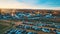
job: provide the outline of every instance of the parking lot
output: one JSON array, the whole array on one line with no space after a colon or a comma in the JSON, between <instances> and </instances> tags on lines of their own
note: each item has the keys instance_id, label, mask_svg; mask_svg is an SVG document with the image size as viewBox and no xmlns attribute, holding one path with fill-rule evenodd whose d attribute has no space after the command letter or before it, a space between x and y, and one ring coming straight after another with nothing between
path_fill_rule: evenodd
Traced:
<instances>
[{"instance_id":1,"label":"parking lot","mask_svg":"<svg viewBox=\"0 0 60 34\"><path fill-rule=\"evenodd\" d=\"M0 14L0 20L2 23L0 23L0 24L2 24L2 25L0 25L1 28L0 28L0 30L2 30L3 31L4 32L4 34L60 34L60 16L59 15L58 16L51 13L46 13L46 14L43 13L43 14L42 13L33 13L33 12L30 13L30 12L16 12L16 13L14 13L14 15L9 13L7 13L6 14L4 13L4 14ZM5 27L9 28L6 30ZM3 30L5 30L5 31L3 31ZM3 26L6 25L6 26ZM8 26L8 27L7 26ZM4 28L4 29L3 29ZM3 30L2 29L3 29ZM1 33L2 33L2 32Z\"/></svg>"}]
</instances>

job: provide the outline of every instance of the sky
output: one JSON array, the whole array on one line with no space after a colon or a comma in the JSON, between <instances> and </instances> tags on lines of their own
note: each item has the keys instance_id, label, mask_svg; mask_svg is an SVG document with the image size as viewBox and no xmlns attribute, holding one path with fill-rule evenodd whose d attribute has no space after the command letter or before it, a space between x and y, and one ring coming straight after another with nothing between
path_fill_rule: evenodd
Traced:
<instances>
[{"instance_id":1,"label":"sky","mask_svg":"<svg viewBox=\"0 0 60 34\"><path fill-rule=\"evenodd\" d=\"M60 0L0 0L0 8L9 8L22 9L55 9L60 10Z\"/></svg>"}]
</instances>

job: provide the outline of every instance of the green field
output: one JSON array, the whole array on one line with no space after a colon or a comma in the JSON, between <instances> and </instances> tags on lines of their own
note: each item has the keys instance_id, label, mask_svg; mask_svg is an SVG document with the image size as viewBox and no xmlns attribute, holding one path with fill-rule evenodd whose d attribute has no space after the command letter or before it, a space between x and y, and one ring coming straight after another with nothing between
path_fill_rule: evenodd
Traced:
<instances>
[{"instance_id":1,"label":"green field","mask_svg":"<svg viewBox=\"0 0 60 34\"><path fill-rule=\"evenodd\" d=\"M3 29L7 27L8 26L5 26L0 24L0 29Z\"/></svg>"},{"instance_id":2,"label":"green field","mask_svg":"<svg viewBox=\"0 0 60 34\"><path fill-rule=\"evenodd\" d=\"M9 27L8 26L2 25L0 23L0 34L2 34L4 32L5 28Z\"/></svg>"},{"instance_id":3,"label":"green field","mask_svg":"<svg viewBox=\"0 0 60 34\"><path fill-rule=\"evenodd\" d=\"M11 27L12 29L12 26L8 26L2 25L0 23L0 34L4 34L4 32L10 29Z\"/></svg>"},{"instance_id":4,"label":"green field","mask_svg":"<svg viewBox=\"0 0 60 34\"><path fill-rule=\"evenodd\" d=\"M9 26L10 22L8 23L9 22L0 21L0 34L4 34L4 32L10 29L11 27L12 29L12 25L10 25ZM7 25L5 24L9 24Z\"/></svg>"}]
</instances>

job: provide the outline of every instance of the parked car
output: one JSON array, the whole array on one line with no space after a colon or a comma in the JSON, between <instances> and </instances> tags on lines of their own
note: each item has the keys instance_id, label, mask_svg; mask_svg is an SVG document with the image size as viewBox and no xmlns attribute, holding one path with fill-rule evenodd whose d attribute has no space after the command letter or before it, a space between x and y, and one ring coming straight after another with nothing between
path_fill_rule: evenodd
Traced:
<instances>
[{"instance_id":1,"label":"parked car","mask_svg":"<svg viewBox=\"0 0 60 34\"><path fill-rule=\"evenodd\" d=\"M32 30L36 30L34 29L38 27L36 26L32 26Z\"/></svg>"},{"instance_id":2,"label":"parked car","mask_svg":"<svg viewBox=\"0 0 60 34\"><path fill-rule=\"evenodd\" d=\"M26 17L30 17L32 15L30 13L26 13L25 15Z\"/></svg>"},{"instance_id":3,"label":"parked car","mask_svg":"<svg viewBox=\"0 0 60 34\"><path fill-rule=\"evenodd\" d=\"M19 25L17 26L15 27L17 28L24 28L25 25Z\"/></svg>"},{"instance_id":4,"label":"parked car","mask_svg":"<svg viewBox=\"0 0 60 34\"><path fill-rule=\"evenodd\" d=\"M45 24L39 23L37 24L35 25L37 26L43 26Z\"/></svg>"},{"instance_id":5,"label":"parked car","mask_svg":"<svg viewBox=\"0 0 60 34\"><path fill-rule=\"evenodd\" d=\"M10 30L4 33L5 34L23 34L27 33L26 30L14 29L10 29Z\"/></svg>"},{"instance_id":6,"label":"parked car","mask_svg":"<svg viewBox=\"0 0 60 34\"><path fill-rule=\"evenodd\" d=\"M42 28L36 27L38 28L34 28L34 30L38 31L42 31Z\"/></svg>"},{"instance_id":7,"label":"parked car","mask_svg":"<svg viewBox=\"0 0 60 34\"><path fill-rule=\"evenodd\" d=\"M6 14L2 16L3 19L7 19L8 20L12 18L13 17L9 14Z\"/></svg>"},{"instance_id":8,"label":"parked car","mask_svg":"<svg viewBox=\"0 0 60 34\"><path fill-rule=\"evenodd\" d=\"M42 31L45 32L49 32L51 31L47 28L42 28Z\"/></svg>"},{"instance_id":9,"label":"parked car","mask_svg":"<svg viewBox=\"0 0 60 34\"><path fill-rule=\"evenodd\" d=\"M47 14L46 13L45 18L53 18L52 14Z\"/></svg>"},{"instance_id":10,"label":"parked car","mask_svg":"<svg viewBox=\"0 0 60 34\"><path fill-rule=\"evenodd\" d=\"M42 17L44 15L41 14L37 14L33 17Z\"/></svg>"},{"instance_id":11,"label":"parked car","mask_svg":"<svg viewBox=\"0 0 60 34\"><path fill-rule=\"evenodd\" d=\"M2 18L3 16L1 13L0 15L0 19L4 19Z\"/></svg>"},{"instance_id":12,"label":"parked car","mask_svg":"<svg viewBox=\"0 0 60 34\"><path fill-rule=\"evenodd\" d=\"M57 25L54 27L59 28L60 28L60 25Z\"/></svg>"},{"instance_id":13,"label":"parked car","mask_svg":"<svg viewBox=\"0 0 60 34\"><path fill-rule=\"evenodd\" d=\"M31 27L29 25L25 25L24 28L26 29L30 29Z\"/></svg>"},{"instance_id":14,"label":"parked car","mask_svg":"<svg viewBox=\"0 0 60 34\"><path fill-rule=\"evenodd\" d=\"M60 34L60 31L57 31L56 34Z\"/></svg>"},{"instance_id":15,"label":"parked car","mask_svg":"<svg viewBox=\"0 0 60 34\"><path fill-rule=\"evenodd\" d=\"M35 32L29 32L26 34L38 34Z\"/></svg>"}]
</instances>

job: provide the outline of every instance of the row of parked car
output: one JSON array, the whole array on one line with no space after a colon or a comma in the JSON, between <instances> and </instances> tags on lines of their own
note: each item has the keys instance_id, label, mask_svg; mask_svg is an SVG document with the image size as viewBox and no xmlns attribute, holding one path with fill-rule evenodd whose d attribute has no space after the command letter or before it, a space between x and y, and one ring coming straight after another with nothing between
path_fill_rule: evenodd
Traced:
<instances>
[{"instance_id":1,"label":"row of parked car","mask_svg":"<svg viewBox=\"0 0 60 34\"><path fill-rule=\"evenodd\" d=\"M34 15L30 13L23 13L17 12L15 16L17 17L17 18L26 16L28 18L39 17L51 18L53 18L52 14L48 14L44 15L40 14L34 14Z\"/></svg>"},{"instance_id":2,"label":"row of parked car","mask_svg":"<svg viewBox=\"0 0 60 34\"><path fill-rule=\"evenodd\" d=\"M11 29L7 31L3 34L39 34L37 32L33 32L25 30L19 29Z\"/></svg>"},{"instance_id":3,"label":"row of parked car","mask_svg":"<svg viewBox=\"0 0 60 34\"><path fill-rule=\"evenodd\" d=\"M21 24L31 25L38 26L49 27L54 28L58 28L59 30L60 26L60 25L55 25L55 23L50 24L42 23L38 23L28 22L24 22Z\"/></svg>"},{"instance_id":4,"label":"row of parked car","mask_svg":"<svg viewBox=\"0 0 60 34\"><path fill-rule=\"evenodd\" d=\"M18 12L13 16L9 14L8 13L4 15L0 14L0 19L3 19L1 18L6 19L25 19L27 17L29 19L39 19L40 17L45 18L53 18L55 17L51 15L53 14L48 14L44 15L40 14L36 14L34 15L30 13L24 13Z\"/></svg>"},{"instance_id":5,"label":"row of parked car","mask_svg":"<svg viewBox=\"0 0 60 34\"><path fill-rule=\"evenodd\" d=\"M58 33L59 31L55 29L51 29L42 27L35 26L25 25L19 25L15 27L18 28L26 29L27 30L28 29L36 31L41 31L49 33L53 32L54 33ZM59 34L60 34L60 33L59 32Z\"/></svg>"},{"instance_id":6,"label":"row of parked car","mask_svg":"<svg viewBox=\"0 0 60 34\"><path fill-rule=\"evenodd\" d=\"M8 19L12 19L12 16L10 14L6 14L4 15L0 14L0 19L6 19L4 20Z\"/></svg>"}]
</instances>

